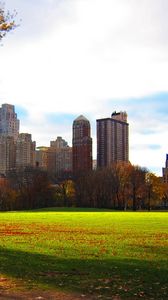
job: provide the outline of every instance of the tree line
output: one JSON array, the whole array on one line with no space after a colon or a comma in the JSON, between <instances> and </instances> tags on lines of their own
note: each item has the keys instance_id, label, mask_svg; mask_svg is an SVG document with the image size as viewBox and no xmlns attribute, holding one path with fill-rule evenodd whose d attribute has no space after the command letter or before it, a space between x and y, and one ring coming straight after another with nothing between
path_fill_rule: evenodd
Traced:
<instances>
[{"instance_id":1,"label":"tree line","mask_svg":"<svg viewBox=\"0 0 168 300\"><path fill-rule=\"evenodd\" d=\"M23 167L25 168L20 168L16 170L10 170L5 178L2 177L0 180L0 210L15 210L32 209L53 206L53 189L50 182L48 174L44 171L37 168L27 167Z\"/></svg>"},{"instance_id":2,"label":"tree line","mask_svg":"<svg viewBox=\"0 0 168 300\"><path fill-rule=\"evenodd\" d=\"M166 207L168 203L168 185L164 183L162 179L151 173L145 168L124 163L114 163L110 168L99 169L82 176L77 176L75 180L74 180L76 196L76 200L78 205L93 207L104 208L116 209L123 210L131 209L134 211L141 209L145 209L149 210L164 207Z\"/></svg>"},{"instance_id":3,"label":"tree line","mask_svg":"<svg viewBox=\"0 0 168 300\"><path fill-rule=\"evenodd\" d=\"M129 164L123 163L114 163L111 167L75 174L69 174L63 173L62 176L54 176L39 168L26 167L15 170L10 170L5 178L0 178L0 210L15 210L32 209L55 206L71 206L82 207L105 208L123 210L129 209L134 211L143 209L148 210L160 208L164 209L168 207L168 184L164 183L162 179L151 173L147 169Z\"/></svg>"}]
</instances>

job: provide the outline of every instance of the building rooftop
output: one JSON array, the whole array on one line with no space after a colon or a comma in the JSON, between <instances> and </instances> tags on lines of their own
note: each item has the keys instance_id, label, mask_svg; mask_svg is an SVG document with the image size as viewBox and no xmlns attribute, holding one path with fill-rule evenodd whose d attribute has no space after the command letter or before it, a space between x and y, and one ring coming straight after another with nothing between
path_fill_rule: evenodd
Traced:
<instances>
[{"instance_id":1,"label":"building rooftop","mask_svg":"<svg viewBox=\"0 0 168 300\"><path fill-rule=\"evenodd\" d=\"M89 122L89 120L85 117L82 115L78 116L74 121L85 121Z\"/></svg>"}]
</instances>

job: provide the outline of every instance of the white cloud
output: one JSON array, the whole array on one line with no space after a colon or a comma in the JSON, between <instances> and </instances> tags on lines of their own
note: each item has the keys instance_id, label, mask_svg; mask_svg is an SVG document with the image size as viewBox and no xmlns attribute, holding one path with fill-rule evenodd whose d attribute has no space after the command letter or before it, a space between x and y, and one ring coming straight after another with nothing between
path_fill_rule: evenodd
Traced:
<instances>
[{"instance_id":1,"label":"white cloud","mask_svg":"<svg viewBox=\"0 0 168 300\"><path fill-rule=\"evenodd\" d=\"M78 114L82 113L91 116L92 120L98 117L109 116L114 109L118 110L117 103L120 109L127 109L123 100L134 97L134 102L140 97L168 90L167 80L168 76L168 45L167 41L168 21L167 15L168 7L168 0L95 0L33 1L9 0L5 3L9 8L14 7L23 20L20 27L4 41L4 45L0 50L0 63L1 67L0 82L0 97L2 101L24 106L29 112L29 126L39 140L46 140L47 136L40 129L45 120L45 112L60 112ZM131 120L133 129L132 134L131 145L136 144L136 130L139 126L146 127L145 122L140 124L136 118ZM133 161L141 162L142 152L137 159L137 150L131 150ZM45 124L45 132L52 133L54 129ZM160 133L155 136L161 145L163 137ZM143 133L139 141L143 143L145 138ZM153 145L153 135L148 137ZM117 99L111 101L109 105L106 99ZM122 98L123 102L116 102ZM154 156L150 159L154 162Z\"/></svg>"}]
</instances>

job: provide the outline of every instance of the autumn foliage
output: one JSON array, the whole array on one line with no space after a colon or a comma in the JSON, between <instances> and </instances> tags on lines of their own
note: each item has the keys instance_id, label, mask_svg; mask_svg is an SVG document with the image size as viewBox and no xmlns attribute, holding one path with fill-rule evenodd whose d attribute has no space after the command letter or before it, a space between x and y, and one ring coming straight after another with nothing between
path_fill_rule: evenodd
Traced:
<instances>
[{"instance_id":1,"label":"autumn foliage","mask_svg":"<svg viewBox=\"0 0 168 300\"><path fill-rule=\"evenodd\" d=\"M154 174L151 173L146 169L139 166L134 166L130 164L120 163L114 163L111 167L102 169L95 170L86 174L79 174L74 178L75 186L76 198L76 202L77 206L101 208L106 208L124 210L131 209L135 211L141 209L148 209L148 210L165 206L167 205L167 200L166 192L168 188L166 184L163 183L161 179ZM163 204L163 199L166 201Z\"/></svg>"},{"instance_id":2,"label":"autumn foliage","mask_svg":"<svg viewBox=\"0 0 168 300\"><path fill-rule=\"evenodd\" d=\"M7 175L6 182L0 185L0 210L13 210L28 209L32 209L44 207L53 206L53 201L52 203L53 195L53 189L49 180L48 174L37 168L27 167L25 168L21 168L17 170L10 170Z\"/></svg>"},{"instance_id":3,"label":"autumn foliage","mask_svg":"<svg viewBox=\"0 0 168 300\"><path fill-rule=\"evenodd\" d=\"M0 41L7 33L8 32L12 30L17 26L15 22L15 17L16 19L17 12L14 10L12 14L8 11L6 13L4 3L0 2Z\"/></svg>"},{"instance_id":4,"label":"autumn foliage","mask_svg":"<svg viewBox=\"0 0 168 300\"><path fill-rule=\"evenodd\" d=\"M6 178L1 178L0 183L0 210L32 209L53 206L61 206L67 207L74 206L79 207L104 208L122 210L127 210L127 209L135 211L140 210L148 210L160 208L165 209L168 205L168 185L163 182L160 178L146 169L126 163L114 163L111 167L94 170L86 173L79 173L71 178L64 176L61 178L53 178L46 172L37 167L36 168L28 167L9 171Z\"/></svg>"}]
</instances>

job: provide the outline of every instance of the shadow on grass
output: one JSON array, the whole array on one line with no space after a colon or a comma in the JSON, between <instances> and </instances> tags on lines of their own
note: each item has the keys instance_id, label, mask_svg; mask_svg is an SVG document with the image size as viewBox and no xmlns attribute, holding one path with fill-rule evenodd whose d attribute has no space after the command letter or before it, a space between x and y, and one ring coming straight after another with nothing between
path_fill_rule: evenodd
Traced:
<instances>
[{"instance_id":1,"label":"shadow on grass","mask_svg":"<svg viewBox=\"0 0 168 300\"><path fill-rule=\"evenodd\" d=\"M54 288L66 291L77 292L91 295L97 299L98 295L103 295L104 299L114 295L119 295L122 297L132 297L129 299L135 299L141 297L148 299L167 299L167 269L164 261L148 262L144 260L128 259L102 259L95 258L91 259L80 259L70 258L60 259L56 256L26 252L18 250L13 250L4 248L0 248L0 272L15 279L21 279L24 284L30 289L36 286L46 288Z\"/></svg>"},{"instance_id":2,"label":"shadow on grass","mask_svg":"<svg viewBox=\"0 0 168 300\"><path fill-rule=\"evenodd\" d=\"M34 212L32 213L39 212L57 212L79 212L77 213L84 212L116 212L120 212L122 211L106 209L91 208L87 208L71 207L50 207L48 208L44 208L29 210L21 210L16 212L19 213L24 213L28 212L26 213ZM12 213L15 211L1 211L1 213Z\"/></svg>"},{"instance_id":3,"label":"shadow on grass","mask_svg":"<svg viewBox=\"0 0 168 300\"><path fill-rule=\"evenodd\" d=\"M71 207L51 207L49 208L45 208L33 210L31 211L34 212L38 211L41 212L79 212L77 213L82 212L109 212L113 211L109 209L105 209L91 208L87 208Z\"/></svg>"},{"instance_id":4,"label":"shadow on grass","mask_svg":"<svg viewBox=\"0 0 168 300\"><path fill-rule=\"evenodd\" d=\"M42 212L46 213L47 212L79 212L77 213L83 212L87 212L85 213L92 212L98 212L102 213L103 212L128 213L135 214L144 213L149 214L158 212L159 213L163 213L168 212L168 210L150 210L152 211L145 210L141 210L133 211L130 209L125 210L127 211L116 209L100 208L78 207L47 207L43 208L34 209L26 210L8 211L0 211L0 213L15 213L13 212L22 213L27 213L34 212L32 213L38 212L42 213Z\"/></svg>"}]
</instances>

